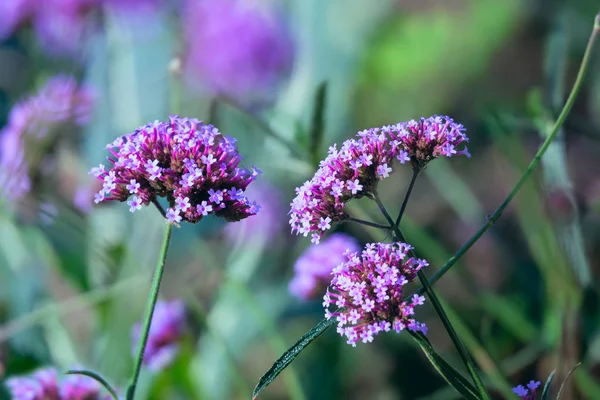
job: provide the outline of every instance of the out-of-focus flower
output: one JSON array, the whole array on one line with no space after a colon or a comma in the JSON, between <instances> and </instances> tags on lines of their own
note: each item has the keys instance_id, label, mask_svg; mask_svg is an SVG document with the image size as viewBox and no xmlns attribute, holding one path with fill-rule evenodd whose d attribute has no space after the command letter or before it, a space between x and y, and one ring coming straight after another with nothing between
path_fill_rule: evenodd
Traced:
<instances>
[{"instance_id":1,"label":"out-of-focus flower","mask_svg":"<svg viewBox=\"0 0 600 400\"><path fill-rule=\"evenodd\" d=\"M143 363L151 370L156 372L168 366L175 358L179 350L179 343L184 333L185 327L186 311L185 306L182 300L176 299L168 302L159 300L156 304L152 319L146 347L144 353ZM142 323L136 323L132 329L132 347L134 356L137 349L137 344L140 338L142 326Z\"/></svg>"},{"instance_id":2,"label":"out-of-focus flower","mask_svg":"<svg viewBox=\"0 0 600 400\"><path fill-rule=\"evenodd\" d=\"M345 203L351 199L366 196L372 196L379 181L388 177L393 171L392 163L396 158L402 164L409 162L421 168L434 158L443 155L450 157L456 154L468 154L466 148L459 151L454 148L467 139L462 125L453 123L449 117L435 116L425 119L365 130L358 133L358 138L346 140L338 151L336 145L330 146L327 158L320 162L320 167L312 179L295 190L297 195L291 204L290 223L292 232L306 236L311 233L311 241L318 244L321 237L334 223L346 220L348 216L345 212Z\"/></svg>"},{"instance_id":3,"label":"out-of-focus flower","mask_svg":"<svg viewBox=\"0 0 600 400\"><path fill-rule=\"evenodd\" d=\"M344 262L346 258L343 254L347 251L352 252L357 252L360 248L356 239L349 235L342 233L334 233L326 238L320 246L312 245L298 258L294 266L295 275L290 282L289 286L289 290L291 294L303 300L307 300L319 295L317 294L328 285L331 279L331 272L336 266Z\"/></svg>"},{"instance_id":4,"label":"out-of-focus flower","mask_svg":"<svg viewBox=\"0 0 600 400\"><path fill-rule=\"evenodd\" d=\"M60 75L50 79L35 95L23 100L14 106L10 113L8 124L0 132L0 188L2 195L13 201L19 200L30 191L32 183L32 176L41 173L39 168L43 161L48 161L47 155L53 140L64 131L65 126L69 124L82 125L88 121L91 115L93 102L93 97L89 89L79 85L75 79L69 76Z\"/></svg>"},{"instance_id":5,"label":"out-of-focus flower","mask_svg":"<svg viewBox=\"0 0 600 400\"><path fill-rule=\"evenodd\" d=\"M282 229L285 219L285 211L280 193L277 188L260 180L248 188L246 194L260 204L260 213L252 218L245 219L236 224L227 224L224 230L228 239L235 242L240 241L247 242L251 244L257 241L268 242L275 239Z\"/></svg>"},{"instance_id":6,"label":"out-of-focus flower","mask_svg":"<svg viewBox=\"0 0 600 400\"><path fill-rule=\"evenodd\" d=\"M271 103L282 79L290 73L293 61L293 45L288 31L277 13L263 7L257 1L239 0L187 0L184 7L183 24L186 47L183 59L185 74L191 81L200 83L216 94L233 99L246 106L258 106Z\"/></svg>"},{"instance_id":7,"label":"out-of-focus flower","mask_svg":"<svg viewBox=\"0 0 600 400\"><path fill-rule=\"evenodd\" d=\"M168 220L176 223L183 221L195 223L211 213L230 221L238 221L258 213L260 208L257 204L249 201L243 194L247 187L261 172L254 167L252 171L238 167L241 159L235 144L236 140L220 133L217 128L194 119L171 116L168 122L156 121L139 128L132 133L118 138L107 146L113 156L108 159L114 165L108 170L101 164L89 172L103 182L103 188L95 196L96 203L106 200L127 201L132 213L160 197L166 197L170 204L167 213Z\"/></svg>"},{"instance_id":8,"label":"out-of-focus flower","mask_svg":"<svg viewBox=\"0 0 600 400\"><path fill-rule=\"evenodd\" d=\"M13 377L6 380L6 386L10 391L12 400L108 400L111 398L97 381L89 377L80 375L69 375L59 382L57 369L53 367L49 367L38 370L27 376Z\"/></svg>"},{"instance_id":9,"label":"out-of-focus flower","mask_svg":"<svg viewBox=\"0 0 600 400\"><path fill-rule=\"evenodd\" d=\"M522 385L517 386L512 389L515 394L525 400L535 400L536 389L541 385L541 382L532 380L527 384L527 389ZM531 390L531 392L528 391Z\"/></svg>"},{"instance_id":10,"label":"out-of-focus flower","mask_svg":"<svg viewBox=\"0 0 600 400\"><path fill-rule=\"evenodd\" d=\"M30 0L5 0L0 2L0 39L3 39L10 35L29 15L32 5Z\"/></svg>"},{"instance_id":11,"label":"out-of-focus flower","mask_svg":"<svg viewBox=\"0 0 600 400\"><path fill-rule=\"evenodd\" d=\"M338 322L337 332L347 338L347 343L354 347L360 339L364 343L372 342L378 332L394 330L398 333L405 329L427 333L427 327L413 318L415 306L424 304L425 297L416 295L405 302L403 286L414 280L419 270L429 264L424 260L411 258L404 260L412 246L399 242L389 244L381 243L367 244L361 255L348 251L345 254L348 260L334 268L331 285L324 297L325 315L327 319L336 318ZM335 304L335 309L332 313L328 307Z\"/></svg>"},{"instance_id":12,"label":"out-of-focus flower","mask_svg":"<svg viewBox=\"0 0 600 400\"><path fill-rule=\"evenodd\" d=\"M402 163L409 161L414 165L420 168L424 167L431 160L441 155L451 157L454 155L465 155L471 157L467 150L466 146L461 151L456 147L469 140L465 133L465 129L463 125L454 122L453 119L447 116L439 116L435 115L429 118L422 118L417 121L413 120L391 126L385 126L381 128L383 132L389 134L395 145L400 147L400 156L399 158Z\"/></svg>"}]
</instances>

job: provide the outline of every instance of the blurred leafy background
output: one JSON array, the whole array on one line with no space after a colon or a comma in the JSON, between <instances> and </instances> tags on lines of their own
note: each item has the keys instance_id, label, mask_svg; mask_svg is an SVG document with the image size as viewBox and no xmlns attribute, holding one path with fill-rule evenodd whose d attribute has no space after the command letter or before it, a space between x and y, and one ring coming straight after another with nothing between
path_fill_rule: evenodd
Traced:
<instances>
[{"instance_id":1,"label":"blurred leafy background","mask_svg":"<svg viewBox=\"0 0 600 400\"><path fill-rule=\"evenodd\" d=\"M328 146L352 136L357 130L435 114L447 114L466 125L472 159L435 160L418 183L404 222L405 233L419 255L430 260L429 274L441 266L498 206L536 150L561 107L579 64L598 4L592 0L555 1L545 0L290 0L278 2L295 42L292 72L276 90L276 101L264 110L249 112L183 82L177 68L177 59L185 50L180 33L179 1L131 19L106 11L102 29L86 37L82 59L49 57L36 44L26 26L0 43L0 126L5 124L12 105L55 73L71 73L93 89L96 101L92 120L60 156L55 175L60 184L36 194L35 206L24 214L4 201L0 210L0 376L9 377L50 363L64 370L78 364L99 372L122 388L132 368L130 328L141 319L164 225L157 211L149 207L131 216L123 204L104 204L83 212L72 203L75 188L93 185L88 169L106 159L105 144L145 123L176 114L208 120L236 139L247 166L256 165L264 171L260 179L273 190L268 199L275 212L261 217L275 235L209 219L195 226L185 224L174 232L161 294L164 298L182 297L189 307L191 331L176 362L158 375L143 370L139 399L246 399L260 376L280 354L324 315L319 299L302 303L287 292L295 260L311 243L288 233L286 211L295 189L314 174L314 161L306 155L318 86L327 83L324 137L320 157ZM561 134L530 181L501 219L436 286L459 332L497 398L504 398L511 387L534 378L543 381L556 367L561 374L582 361L571 382L571 398L600 399L600 316L597 278L600 262L600 177L600 65L595 54L584 89ZM382 334L374 343L351 348L331 330L315 342L260 397L266 399L451 399L454 395L406 335ZM420 311L435 347L456 366L460 361L430 306ZM399 169L379 190L389 208L397 211L411 171ZM383 233L363 226L343 224L336 229L353 235L362 243L384 239ZM377 215L370 203L352 202L354 215ZM299 156L270 136L269 130L295 145Z\"/></svg>"}]
</instances>

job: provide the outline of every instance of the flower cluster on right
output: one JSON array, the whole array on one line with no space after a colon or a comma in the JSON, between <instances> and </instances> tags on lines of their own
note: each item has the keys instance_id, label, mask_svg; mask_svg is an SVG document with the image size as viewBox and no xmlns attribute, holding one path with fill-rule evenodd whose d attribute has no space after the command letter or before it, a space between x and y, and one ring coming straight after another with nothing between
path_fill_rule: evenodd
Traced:
<instances>
[{"instance_id":1,"label":"flower cluster on right","mask_svg":"<svg viewBox=\"0 0 600 400\"><path fill-rule=\"evenodd\" d=\"M417 174L432 160L441 156L470 155L464 143L468 142L464 126L455 122L449 116L435 116L361 131L356 138L347 139L338 150L336 144L329 148L328 156L321 163L313 178L296 189L296 196L291 204L290 222L292 233L310 235L313 244L319 244L324 235L336 223L352 220L344 207L348 201L364 197L378 201L377 186L380 181L389 177L393 170L394 160L410 165ZM323 301L326 318L336 318L338 325L338 333L347 338L347 343L355 347L360 340L364 343L372 342L377 333L393 330L399 332L406 329L427 334L427 327L414 319L414 307L424 304L425 298L419 295L406 297L404 286L414 280L419 270L428 265L427 261L412 257L412 246L406 243L396 242L391 244L379 243L367 244L361 255L350 247L346 251L322 252L328 255L326 259L310 256L311 249L299 259L296 274L290 284L290 293L305 300L311 297L317 289L317 276L306 271L319 271L318 278L323 279L327 269L331 271L332 279ZM347 259L332 269L332 263L327 259L335 260L343 254Z\"/></svg>"}]
</instances>

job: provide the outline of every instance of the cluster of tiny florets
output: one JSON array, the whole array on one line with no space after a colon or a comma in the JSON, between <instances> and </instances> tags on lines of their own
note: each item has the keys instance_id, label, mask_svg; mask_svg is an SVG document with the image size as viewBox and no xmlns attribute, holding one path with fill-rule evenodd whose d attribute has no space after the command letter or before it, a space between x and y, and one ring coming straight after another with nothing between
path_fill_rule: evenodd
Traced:
<instances>
[{"instance_id":1,"label":"cluster of tiny florets","mask_svg":"<svg viewBox=\"0 0 600 400\"><path fill-rule=\"evenodd\" d=\"M466 145L461 151L456 147L469 140L465 133L465 129L463 125L454 122L453 119L447 116L439 116L435 115L428 118L422 118L417 121L413 120L391 126L385 126L381 128L383 132L386 132L395 143L400 146L403 155L403 159L420 168L424 167L428 162L437 157L442 156L452 157L454 155L463 155L470 157Z\"/></svg>"},{"instance_id":2,"label":"cluster of tiny florets","mask_svg":"<svg viewBox=\"0 0 600 400\"><path fill-rule=\"evenodd\" d=\"M355 252L361 250L358 241L353 237L347 234L341 233L333 233L325 238L319 246L315 245L308 247L300 257L299 256L294 265L294 270L295 274L289 284L289 292L294 296L302 300L307 300L321 296L324 290L328 285L331 279L331 272L336 266L345 261L344 252L346 251Z\"/></svg>"},{"instance_id":3,"label":"cluster of tiny florets","mask_svg":"<svg viewBox=\"0 0 600 400\"><path fill-rule=\"evenodd\" d=\"M8 124L0 131L0 181L2 194L12 201L20 200L32 190L32 175L37 176L41 171L39 167L42 160L48 161L47 153L53 140L57 139L64 134L68 125L82 125L88 122L92 114L93 102L93 95L89 88L82 86L71 76L59 75L48 80L38 92L20 101L11 109L8 120Z\"/></svg>"},{"instance_id":4,"label":"cluster of tiny florets","mask_svg":"<svg viewBox=\"0 0 600 400\"><path fill-rule=\"evenodd\" d=\"M104 388L95 380L89 377L80 375L69 375L60 381L58 378L58 373L56 369L52 367L48 367L36 371L30 375L26 376L12 377L6 380L5 385L10 390L12 400L108 400L112 397L106 393Z\"/></svg>"},{"instance_id":5,"label":"cluster of tiny florets","mask_svg":"<svg viewBox=\"0 0 600 400\"><path fill-rule=\"evenodd\" d=\"M512 389L515 394L525 400L535 400L536 393L536 389L541 385L541 382L532 380L526 385L528 387L526 388L522 385L517 386Z\"/></svg>"},{"instance_id":6,"label":"cluster of tiny florets","mask_svg":"<svg viewBox=\"0 0 600 400\"><path fill-rule=\"evenodd\" d=\"M147 343L144 351L143 362L149 369L156 372L171 364L179 352L180 343L186 328L186 310L185 305L181 299L175 299L170 301L157 301L153 314ZM131 332L132 340L132 353L135 355L142 328L142 323L140 322L134 325Z\"/></svg>"},{"instance_id":7,"label":"cluster of tiny florets","mask_svg":"<svg viewBox=\"0 0 600 400\"><path fill-rule=\"evenodd\" d=\"M114 165L108 170L101 164L89 172L103 182L103 187L95 196L95 203L107 200L127 201L132 213L160 197L166 197L170 205L165 213L169 221L177 223L184 221L195 223L211 213L230 221L237 221L258 213L260 207L242 195L247 187L261 172L254 167L252 171L239 167L241 159L235 144L236 140L220 133L216 127L205 124L195 119L181 118L174 116L167 122L156 121L139 128L132 133L118 138L106 147L113 153L109 160Z\"/></svg>"},{"instance_id":8,"label":"cluster of tiny florets","mask_svg":"<svg viewBox=\"0 0 600 400\"><path fill-rule=\"evenodd\" d=\"M335 145L330 147L327 158L320 163L320 167L311 180L296 189L296 196L291 204L290 221L292 232L306 236L311 235L312 243L317 243L333 223L342 221L348 218L345 209L345 203L354 198L372 195L378 182L388 177L393 170L392 163L396 158L401 164L410 163L414 166L421 168L428 162L441 155L450 157L454 155L463 154L469 156L466 147L462 150L456 150L457 146L468 140L462 125L454 123L450 117L435 116L425 119L365 130L358 133L357 138L346 140L338 151Z\"/></svg>"},{"instance_id":9,"label":"cluster of tiny florets","mask_svg":"<svg viewBox=\"0 0 600 400\"><path fill-rule=\"evenodd\" d=\"M414 279L421 268L429 265L424 259L406 258L412 247L406 243L397 242L392 244L380 243L367 244L361 255L346 251L347 261L339 265L332 271L333 277L330 287L324 297L325 316L329 319L336 318L338 322L337 333L347 338L347 343L353 346L359 341L370 343L379 332L393 330L399 333L405 329L427 333L427 327L413 318L415 306L424 304L424 296L416 295L405 301L403 287ZM335 305L334 312L328 308Z\"/></svg>"}]
</instances>

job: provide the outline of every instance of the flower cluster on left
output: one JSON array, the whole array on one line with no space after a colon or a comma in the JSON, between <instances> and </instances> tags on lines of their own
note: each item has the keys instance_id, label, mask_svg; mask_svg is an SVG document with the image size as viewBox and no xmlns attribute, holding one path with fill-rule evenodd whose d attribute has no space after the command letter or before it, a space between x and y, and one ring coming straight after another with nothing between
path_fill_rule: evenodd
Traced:
<instances>
[{"instance_id":1,"label":"flower cluster on left","mask_svg":"<svg viewBox=\"0 0 600 400\"><path fill-rule=\"evenodd\" d=\"M166 216L170 222L178 223L182 221L195 223L211 213L230 221L238 221L258 213L261 207L246 198L243 194L247 187L261 172L255 168L251 170L240 167L241 158L235 144L236 140L223 134L215 127L195 119L173 116L166 122L156 121L141 127L131 133L118 138L107 146L113 156L108 158L113 166L107 170L103 163L89 172L103 182L103 187L95 196L95 203L107 200L127 201L132 213L162 197L166 198L170 206L166 211Z\"/></svg>"},{"instance_id":2,"label":"flower cluster on left","mask_svg":"<svg viewBox=\"0 0 600 400\"><path fill-rule=\"evenodd\" d=\"M5 383L11 394L13 400L108 400L111 398L102 387L100 383L91 378L80 375L69 375L61 380L58 377L58 371L52 367L48 367L36 371L30 375L9 378Z\"/></svg>"}]
</instances>

